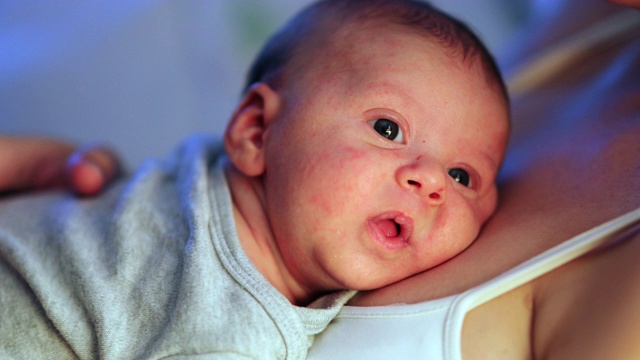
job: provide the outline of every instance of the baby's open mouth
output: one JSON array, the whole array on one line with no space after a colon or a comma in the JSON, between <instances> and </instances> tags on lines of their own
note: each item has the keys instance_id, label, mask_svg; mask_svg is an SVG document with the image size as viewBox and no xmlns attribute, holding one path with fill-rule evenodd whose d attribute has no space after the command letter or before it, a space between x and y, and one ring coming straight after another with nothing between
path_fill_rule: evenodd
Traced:
<instances>
[{"instance_id":1,"label":"baby's open mouth","mask_svg":"<svg viewBox=\"0 0 640 360\"><path fill-rule=\"evenodd\" d=\"M373 236L386 247L395 248L407 245L413 229L413 222L410 217L396 213L392 213L379 216L370 220L370 230Z\"/></svg>"},{"instance_id":2,"label":"baby's open mouth","mask_svg":"<svg viewBox=\"0 0 640 360\"><path fill-rule=\"evenodd\" d=\"M380 228L386 237L397 237L401 233L402 229L401 225L397 223L394 219L386 219L378 222L377 224Z\"/></svg>"}]
</instances>

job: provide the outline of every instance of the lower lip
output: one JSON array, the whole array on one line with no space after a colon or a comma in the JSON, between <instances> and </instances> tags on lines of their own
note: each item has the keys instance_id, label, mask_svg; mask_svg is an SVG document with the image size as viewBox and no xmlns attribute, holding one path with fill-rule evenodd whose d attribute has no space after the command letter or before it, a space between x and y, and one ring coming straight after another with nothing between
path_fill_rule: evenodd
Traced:
<instances>
[{"instance_id":1,"label":"lower lip","mask_svg":"<svg viewBox=\"0 0 640 360\"><path fill-rule=\"evenodd\" d=\"M386 249L391 250L398 250L409 246L408 240L403 238L399 236L394 237L390 237L386 236L382 229L378 226L376 221L370 220L367 223L367 227L370 234L374 241L382 246ZM407 226L405 223L403 226Z\"/></svg>"}]
</instances>

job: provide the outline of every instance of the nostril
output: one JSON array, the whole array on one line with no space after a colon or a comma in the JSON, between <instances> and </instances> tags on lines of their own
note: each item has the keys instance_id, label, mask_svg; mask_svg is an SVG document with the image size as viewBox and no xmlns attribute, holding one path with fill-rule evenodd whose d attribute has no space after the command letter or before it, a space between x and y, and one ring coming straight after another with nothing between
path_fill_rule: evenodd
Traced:
<instances>
[{"instance_id":1,"label":"nostril","mask_svg":"<svg viewBox=\"0 0 640 360\"><path fill-rule=\"evenodd\" d=\"M408 184L413 186L417 186L415 187L420 188L421 186L422 185L418 182L413 180L408 180Z\"/></svg>"},{"instance_id":2,"label":"nostril","mask_svg":"<svg viewBox=\"0 0 640 360\"><path fill-rule=\"evenodd\" d=\"M438 193L434 192L430 194L429 193L429 198L435 200L439 200L441 197L442 196Z\"/></svg>"}]
</instances>

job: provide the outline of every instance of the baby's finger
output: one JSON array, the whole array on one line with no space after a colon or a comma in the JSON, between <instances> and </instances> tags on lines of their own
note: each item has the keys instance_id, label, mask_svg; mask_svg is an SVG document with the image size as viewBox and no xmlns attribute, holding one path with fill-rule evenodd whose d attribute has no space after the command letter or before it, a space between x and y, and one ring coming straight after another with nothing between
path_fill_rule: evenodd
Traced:
<instances>
[{"instance_id":1,"label":"baby's finger","mask_svg":"<svg viewBox=\"0 0 640 360\"><path fill-rule=\"evenodd\" d=\"M90 196L100 193L108 184L111 181L119 175L121 169L119 160L115 153L107 147L99 145L89 145L77 149L69 158L67 162L66 174L68 186L73 190L80 195Z\"/></svg>"}]
</instances>

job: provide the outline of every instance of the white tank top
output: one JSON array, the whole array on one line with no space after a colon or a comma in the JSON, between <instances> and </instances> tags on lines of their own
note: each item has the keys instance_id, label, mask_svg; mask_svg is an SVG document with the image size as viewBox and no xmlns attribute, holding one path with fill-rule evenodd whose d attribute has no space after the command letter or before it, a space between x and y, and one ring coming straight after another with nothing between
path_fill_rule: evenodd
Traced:
<instances>
[{"instance_id":1,"label":"white tank top","mask_svg":"<svg viewBox=\"0 0 640 360\"><path fill-rule=\"evenodd\" d=\"M421 303L371 307L358 307L346 306L324 332L318 335L307 359L432 359L461 360L461 337L463 321L467 313L476 307L561 266L599 246L617 239L640 225L640 208L601 225L575 237L531 259L487 282L456 295Z\"/></svg>"}]
</instances>

